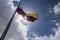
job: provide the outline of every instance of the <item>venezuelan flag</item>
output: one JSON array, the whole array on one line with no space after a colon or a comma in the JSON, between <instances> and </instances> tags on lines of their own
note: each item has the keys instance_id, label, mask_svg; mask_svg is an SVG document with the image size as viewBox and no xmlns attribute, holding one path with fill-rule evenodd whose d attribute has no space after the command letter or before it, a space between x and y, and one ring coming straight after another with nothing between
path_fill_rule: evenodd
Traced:
<instances>
[{"instance_id":1,"label":"venezuelan flag","mask_svg":"<svg viewBox=\"0 0 60 40\"><path fill-rule=\"evenodd\" d=\"M25 20L33 22L38 19L38 14L30 13L32 14L25 13L19 5L16 11L17 13L23 16L24 19L26 16L27 19Z\"/></svg>"}]
</instances>

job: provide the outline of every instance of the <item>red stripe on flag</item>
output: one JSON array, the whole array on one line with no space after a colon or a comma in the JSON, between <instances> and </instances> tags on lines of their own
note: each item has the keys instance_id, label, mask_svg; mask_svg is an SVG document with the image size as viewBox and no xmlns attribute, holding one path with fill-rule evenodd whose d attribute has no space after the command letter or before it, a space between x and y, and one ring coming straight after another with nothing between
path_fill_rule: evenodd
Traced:
<instances>
[{"instance_id":1,"label":"red stripe on flag","mask_svg":"<svg viewBox=\"0 0 60 40\"><path fill-rule=\"evenodd\" d=\"M31 19L27 17L26 21L27 20L33 22L36 20L33 18Z\"/></svg>"},{"instance_id":2,"label":"red stripe on flag","mask_svg":"<svg viewBox=\"0 0 60 40\"><path fill-rule=\"evenodd\" d=\"M25 15L19 10L17 10L17 13L23 16Z\"/></svg>"}]
</instances>

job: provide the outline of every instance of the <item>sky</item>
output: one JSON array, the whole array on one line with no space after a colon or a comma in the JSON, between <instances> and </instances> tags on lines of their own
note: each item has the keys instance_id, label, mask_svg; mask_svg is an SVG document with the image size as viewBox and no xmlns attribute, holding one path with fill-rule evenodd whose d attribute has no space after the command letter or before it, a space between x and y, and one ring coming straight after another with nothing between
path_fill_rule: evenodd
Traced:
<instances>
[{"instance_id":1,"label":"sky","mask_svg":"<svg viewBox=\"0 0 60 40\"><path fill-rule=\"evenodd\" d=\"M60 40L60 0L20 0L21 5L23 10L28 13L37 13L39 16L38 20L37 20L33 23L30 22L23 19L21 15L20 17L20 15L16 13L16 14L10 28L5 39L6 40ZM0 0L0 36L1 36L9 21L16 9L16 7L14 5L13 1L20 1L18 0ZM1 4L2 4L2 5L1 6Z\"/></svg>"}]
</instances>

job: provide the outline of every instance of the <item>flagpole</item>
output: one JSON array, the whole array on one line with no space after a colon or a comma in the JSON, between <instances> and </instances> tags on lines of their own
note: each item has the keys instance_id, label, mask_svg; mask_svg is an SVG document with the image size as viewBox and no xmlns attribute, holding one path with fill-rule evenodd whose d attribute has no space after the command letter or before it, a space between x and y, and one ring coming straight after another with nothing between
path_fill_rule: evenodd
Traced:
<instances>
[{"instance_id":1,"label":"flagpole","mask_svg":"<svg viewBox=\"0 0 60 40\"><path fill-rule=\"evenodd\" d=\"M4 40L5 37L10 27L13 20L14 16L16 12L15 12L12 17L8 24L1 37L0 40Z\"/></svg>"},{"instance_id":2,"label":"flagpole","mask_svg":"<svg viewBox=\"0 0 60 40\"><path fill-rule=\"evenodd\" d=\"M16 11L15 11L10 20L6 28L2 34L2 37L1 35L0 40L4 40L10 27L14 17L16 13ZM19 2L19 4L18 7L20 4ZM16 10L17 10L17 9L16 8Z\"/></svg>"}]
</instances>

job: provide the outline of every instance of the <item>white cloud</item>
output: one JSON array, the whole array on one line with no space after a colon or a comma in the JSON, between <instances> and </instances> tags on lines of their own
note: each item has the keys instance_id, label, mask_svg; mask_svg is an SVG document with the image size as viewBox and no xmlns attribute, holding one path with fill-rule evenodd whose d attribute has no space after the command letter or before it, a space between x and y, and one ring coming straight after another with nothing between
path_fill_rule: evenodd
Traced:
<instances>
[{"instance_id":1,"label":"white cloud","mask_svg":"<svg viewBox=\"0 0 60 40\"><path fill-rule=\"evenodd\" d=\"M28 28L29 26L22 24L21 20L25 20L21 17L23 16L21 16L17 14L16 14L12 24L10 29L7 35L6 39L13 38L15 40L27 40L29 38L26 37L27 35Z\"/></svg>"},{"instance_id":2,"label":"white cloud","mask_svg":"<svg viewBox=\"0 0 60 40\"><path fill-rule=\"evenodd\" d=\"M55 36L51 35L49 37L47 36L39 36L35 35L35 38L32 38L32 40L60 40L60 27L57 29L55 29Z\"/></svg>"},{"instance_id":3,"label":"white cloud","mask_svg":"<svg viewBox=\"0 0 60 40\"><path fill-rule=\"evenodd\" d=\"M16 13L16 14L10 28L5 39L6 40L27 40L29 38L26 37L27 35L28 28L29 26L23 24L21 21L22 20L25 22L23 18L19 15ZM14 12L16 8L14 7L12 1L14 0L0 0L0 37L6 27L8 23Z\"/></svg>"},{"instance_id":4,"label":"white cloud","mask_svg":"<svg viewBox=\"0 0 60 40\"><path fill-rule=\"evenodd\" d=\"M59 14L60 14L60 1L58 4L53 7L53 11L56 15Z\"/></svg>"},{"instance_id":5,"label":"white cloud","mask_svg":"<svg viewBox=\"0 0 60 40\"><path fill-rule=\"evenodd\" d=\"M9 0L0 0L0 35L2 33L5 28L5 27L10 19L13 12L13 11L9 5L8 6Z\"/></svg>"}]
</instances>

